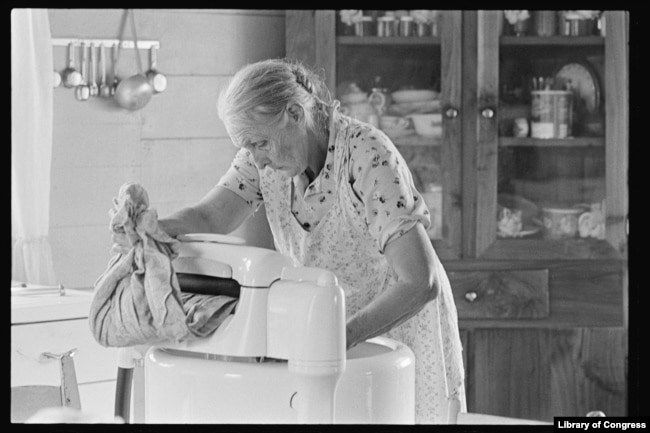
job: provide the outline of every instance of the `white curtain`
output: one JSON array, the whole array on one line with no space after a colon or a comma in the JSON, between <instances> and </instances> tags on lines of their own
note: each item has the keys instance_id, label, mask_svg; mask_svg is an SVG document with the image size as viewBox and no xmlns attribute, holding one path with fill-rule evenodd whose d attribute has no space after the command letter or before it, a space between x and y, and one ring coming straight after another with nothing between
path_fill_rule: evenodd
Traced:
<instances>
[{"instance_id":1,"label":"white curtain","mask_svg":"<svg viewBox=\"0 0 650 433\"><path fill-rule=\"evenodd\" d=\"M12 279L28 283L50 285L56 284L49 237L50 173L51 169L53 110L53 66L51 36L47 9L12 9L11 14L12 119L12 197L11 201L12 221Z\"/></svg>"}]
</instances>

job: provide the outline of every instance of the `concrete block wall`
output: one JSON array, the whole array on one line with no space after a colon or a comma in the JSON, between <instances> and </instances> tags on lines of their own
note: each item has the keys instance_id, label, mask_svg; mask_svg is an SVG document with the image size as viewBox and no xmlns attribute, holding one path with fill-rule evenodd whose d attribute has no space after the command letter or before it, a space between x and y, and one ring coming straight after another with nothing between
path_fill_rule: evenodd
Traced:
<instances>
[{"instance_id":1,"label":"concrete block wall","mask_svg":"<svg viewBox=\"0 0 650 433\"><path fill-rule=\"evenodd\" d=\"M165 92L154 96L141 111L131 112L119 108L113 101L94 98L84 102L76 101L73 90L61 87L54 89L54 126L51 191L50 234L57 280L68 287L90 287L105 269L111 256L108 212L120 186L127 181L139 182L148 190L152 205L161 217L200 199L218 180L227 169L236 151L217 116L216 99L220 88L232 74L244 64L258 60L285 56L284 12L276 10L160 9L135 9L138 40L160 40L161 47L157 52L157 67L167 76L168 86ZM124 10L120 9L49 9L52 38L117 39ZM263 212L258 213L235 233L261 246L273 246ZM124 78L138 71L134 50L123 49L117 64L117 75ZM54 47L54 69L62 72L67 62L67 47ZM148 51L140 51L144 69L149 66ZM125 29L125 39L132 39L129 25Z\"/></svg>"}]
</instances>

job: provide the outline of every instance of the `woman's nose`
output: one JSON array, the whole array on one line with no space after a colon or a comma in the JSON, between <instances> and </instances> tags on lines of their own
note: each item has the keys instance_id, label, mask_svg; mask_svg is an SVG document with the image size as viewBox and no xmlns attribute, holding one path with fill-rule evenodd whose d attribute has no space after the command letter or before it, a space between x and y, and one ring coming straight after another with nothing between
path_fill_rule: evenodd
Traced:
<instances>
[{"instance_id":1,"label":"woman's nose","mask_svg":"<svg viewBox=\"0 0 650 433\"><path fill-rule=\"evenodd\" d=\"M254 151L250 153L252 153L255 164L259 171L260 170L264 169L267 164L268 166L269 160L265 156L261 155L257 152Z\"/></svg>"}]
</instances>

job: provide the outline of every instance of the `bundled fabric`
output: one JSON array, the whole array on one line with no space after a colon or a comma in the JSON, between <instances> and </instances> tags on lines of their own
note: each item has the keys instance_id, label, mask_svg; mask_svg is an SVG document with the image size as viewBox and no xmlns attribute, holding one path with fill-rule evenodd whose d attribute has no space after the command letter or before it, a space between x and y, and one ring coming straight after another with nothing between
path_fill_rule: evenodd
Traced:
<instances>
[{"instance_id":1,"label":"bundled fabric","mask_svg":"<svg viewBox=\"0 0 650 433\"><path fill-rule=\"evenodd\" d=\"M126 183L120 188L118 197L113 199L114 208L110 210L111 224L110 229L115 233L125 233L130 246L113 245L114 254L103 274L97 279L89 316L90 328L95 339L103 346L120 347L183 340L207 336L216 330L236 307L237 299L232 297L194 294L181 292L172 261L178 256L178 242L159 228L155 209L149 209L148 194L140 184Z\"/></svg>"}]
</instances>

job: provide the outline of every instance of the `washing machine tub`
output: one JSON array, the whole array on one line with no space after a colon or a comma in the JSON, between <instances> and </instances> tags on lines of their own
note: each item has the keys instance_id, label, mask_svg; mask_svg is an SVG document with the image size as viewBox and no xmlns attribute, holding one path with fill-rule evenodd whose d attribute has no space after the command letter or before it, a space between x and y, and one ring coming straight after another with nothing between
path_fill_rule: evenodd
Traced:
<instances>
[{"instance_id":1,"label":"washing machine tub","mask_svg":"<svg viewBox=\"0 0 650 433\"><path fill-rule=\"evenodd\" d=\"M288 362L273 360L259 362L217 359L203 354L153 347L145 355L145 417L147 423L200 423L293 424L298 422L296 406L300 397L296 391L296 379L288 370ZM402 343L381 337L364 342L347 352L346 368L337 387L335 403L335 424L414 424L414 356L412 351Z\"/></svg>"}]
</instances>

